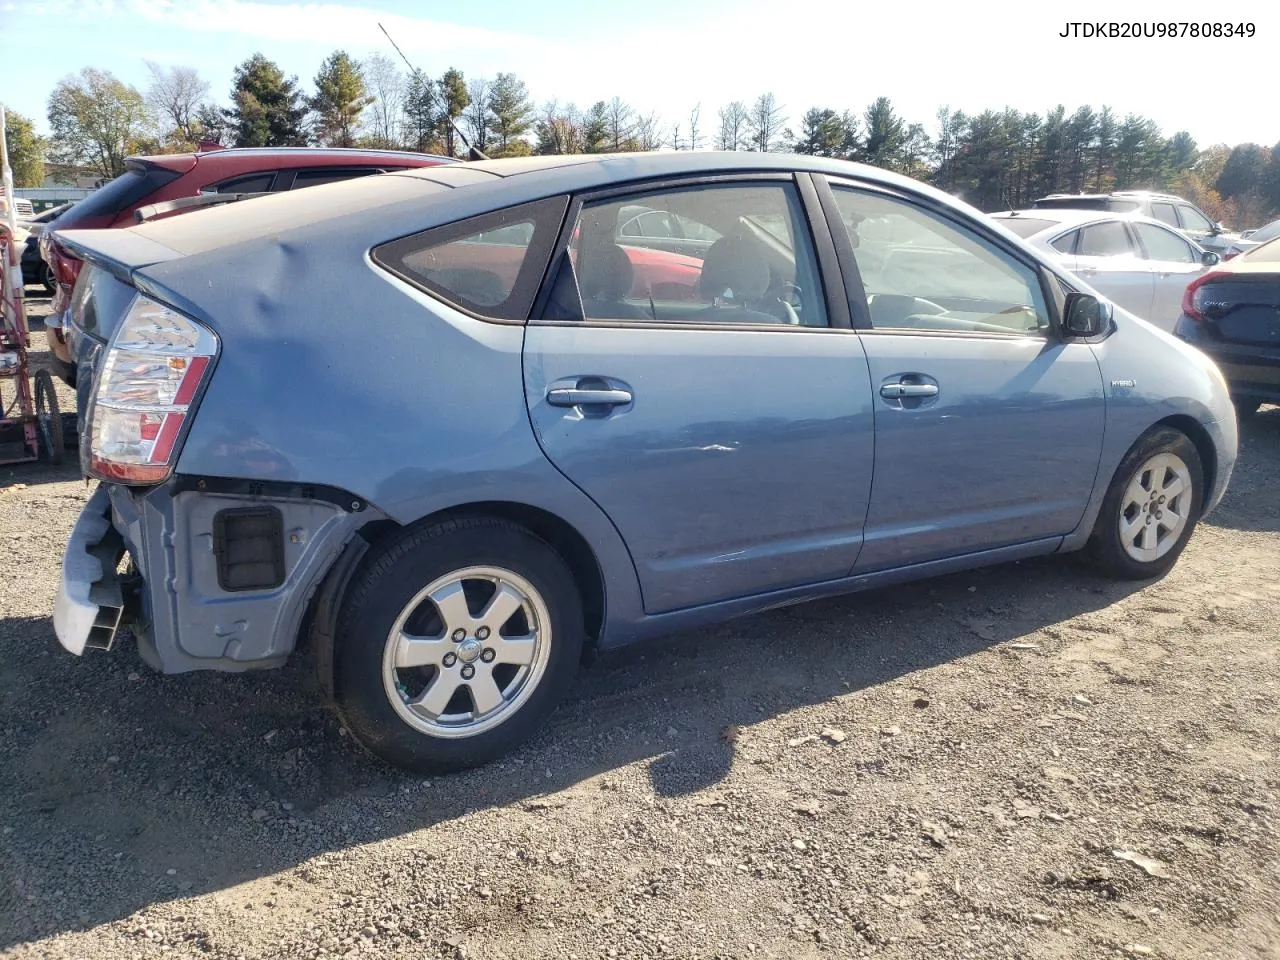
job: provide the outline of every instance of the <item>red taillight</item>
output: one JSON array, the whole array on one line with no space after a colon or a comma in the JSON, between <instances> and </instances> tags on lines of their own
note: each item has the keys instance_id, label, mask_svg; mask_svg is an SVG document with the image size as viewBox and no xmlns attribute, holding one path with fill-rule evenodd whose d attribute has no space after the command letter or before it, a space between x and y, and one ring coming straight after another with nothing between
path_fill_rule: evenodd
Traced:
<instances>
[{"instance_id":1,"label":"red taillight","mask_svg":"<svg viewBox=\"0 0 1280 960\"><path fill-rule=\"evenodd\" d=\"M1239 251L1228 251L1222 256L1221 260L1224 262L1232 259L1238 255Z\"/></svg>"},{"instance_id":2,"label":"red taillight","mask_svg":"<svg viewBox=\"0 0 1280 960\"><path fill-rule=\"evenodd\" d=\"M158 302L138 294L133 300L105 355L87 419L89 439L88 472L104 480L135 484L161 483L171 474L177 455L180 435L197 393L207 377L217 349L216 337L206 327Z\"/></svg>"},{"instance_id":3,"label":"red taillight","mask_svg":"<svg viewBox=\"0 0 1280 960\"><path fill-rule=\"evenodd\" d=\"M1184 292L1182 303L1182 312L1196 322L1203 322L1205 318L1202 311L1202 302L1200 291L1206 283L1230 275L1222 271L1214 271L1202 275L1189 283Z\"/></svg>"}]
</instances>

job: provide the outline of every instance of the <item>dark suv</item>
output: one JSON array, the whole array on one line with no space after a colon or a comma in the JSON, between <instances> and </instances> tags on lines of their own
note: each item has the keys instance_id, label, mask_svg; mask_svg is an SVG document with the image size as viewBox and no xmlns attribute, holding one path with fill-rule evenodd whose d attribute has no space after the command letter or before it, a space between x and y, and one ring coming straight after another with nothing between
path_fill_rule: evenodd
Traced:
<instances>
[{"instance_id":1,"label":"dark suv","mask_svg":"<svg viewBox=\"0 0 1280 960\"><path fill-rule=\"evenodd\" d=\"M285 191L384 172L459 162L447 156L392 151L327 148L231 148L198 153L137 157L126 160L126 172L89 195L57 219L56 227L41 234L40 253L56 279L51 315L46 321L52 365L56 374L70 385L75 386L74 362L67 348L61 326L80 267L80 261L56 241L59 230L129 227L137 223L136 213L142 208L209 194L250 194ZM156 211L156 218L182 211Z\"/></svg>"},{"instance_id":2,"label":"dark suv","mask_svg":"<svg viewBox=\"0 0 1280 960\"><path fill-rule=\"evenodd\" d=\"M1213 220L1192 203L1174 195L1143 191L1116 191L1108 194L1053 194L1036 200L1031 204L1031 209L1083 209L1116 212L1136 212L1160 221L1179 231L1205 249L1222 256L1238 235Z\"/></svg>"}]
</instances>

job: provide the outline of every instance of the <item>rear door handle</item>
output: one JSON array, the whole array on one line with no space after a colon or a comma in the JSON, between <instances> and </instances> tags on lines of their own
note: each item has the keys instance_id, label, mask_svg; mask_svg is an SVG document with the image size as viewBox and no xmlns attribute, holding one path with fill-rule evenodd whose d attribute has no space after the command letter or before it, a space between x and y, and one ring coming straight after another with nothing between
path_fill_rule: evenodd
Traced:
<instances>
[{"instance_id":1,"label":"rear door handle","mask_svg":"<svg viewBox=\"0 0 1280 960\"><path fill-rule=\"evenodd\" d=\"M618 406L633 403L633 395L629 390L608 388L595 389L573 388L552 388L547 393L547 400L550 405L561 407L573 407L583 405L597 405Z\"/></svg>"},{"instance_id":2,"label":"rear door handle","mask_svg":"<svg viewBox=\"0 0 1280 960\"><path fill-rule=\"evenodd\" d=\"M935 397L940 393L937 385L929 383L886 383L881 386L880 392L883 397L893 399L928 397Z\"/></svg>"}]
</instances>

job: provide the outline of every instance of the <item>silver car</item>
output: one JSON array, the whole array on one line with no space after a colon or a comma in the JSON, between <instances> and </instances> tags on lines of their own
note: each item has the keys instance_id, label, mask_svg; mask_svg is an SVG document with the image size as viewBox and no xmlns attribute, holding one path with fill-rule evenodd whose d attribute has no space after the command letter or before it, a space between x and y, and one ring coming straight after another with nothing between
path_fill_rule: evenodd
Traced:
<instances>
[{"instance_id":1,"label":"silver car","mask_svg":"<svg viewBox=\"0 0 1280 960\"><path fill-rule=\"evenodd\" d=\"M1123 309L1170 332L1180 313L1182 298L1188 284L1219 260L1218 254L1206 251L1158 221L1138 215L1067 209L1039 209L992 214L992 219L1047 254Z\"/></svg>"},{"instance_id":2,"label":"silver car","mask_svg":"<svg viewBox=\"0 0 1280 960\"><path fill-rule=\"evenodd\" d=\"M1055 194L1032 201L1031 208L1039 212L1047 210L1074 209L1114 213L1133 213L1160 221L1197 243L1202 248L1222 255L1239 236L1220 223L1214 221L1197 206L1176 195L1140 190L1123 190L1105 194Z\"/></svg>"}]
</instances>

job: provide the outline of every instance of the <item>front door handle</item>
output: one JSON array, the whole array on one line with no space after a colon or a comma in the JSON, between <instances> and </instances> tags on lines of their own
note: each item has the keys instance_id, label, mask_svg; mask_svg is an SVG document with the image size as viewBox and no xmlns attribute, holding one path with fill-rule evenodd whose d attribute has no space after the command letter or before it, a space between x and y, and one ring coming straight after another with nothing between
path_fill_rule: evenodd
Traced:
<instances>
[{"instance_id":1,"label":"front door handle","mask_svg":"<svg viewBox=\"0 0 1280 960\"><path fill-rule=\"evenodd\" d=\"M547 393L547 400L550 405L561 407L573 407L583 405L596 405L619 406L633 403L633 395L629 390L608 388L552 388Z\"/></svg>"},{"instance_id":2,"label":"front door handle","mask_svg":"<svg viewBox=\"0 0 1280 960\"><path fill-rule=\"evenodd\" d=\"M881 395L886 398L893 399L935 397L939 394L938 386L930 383L904 383L899 382L883 384L880 389Z\"/></svg>"}]
</instances>

